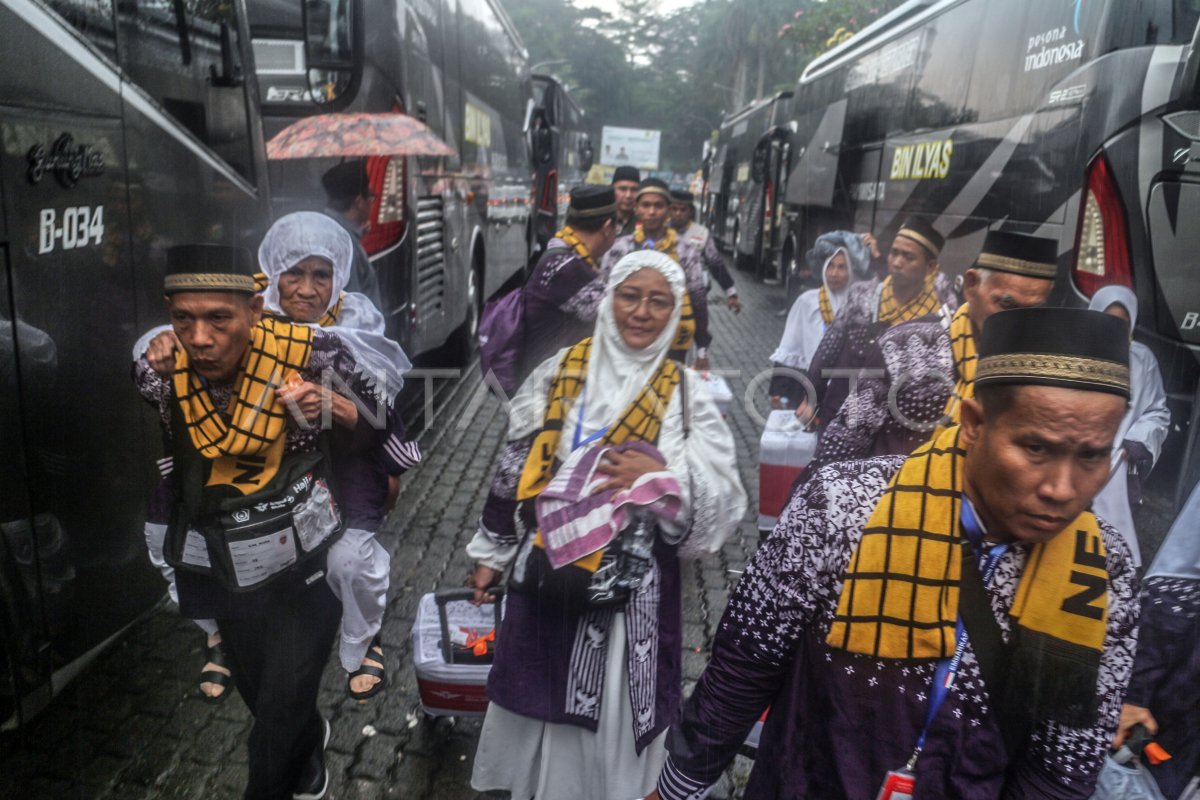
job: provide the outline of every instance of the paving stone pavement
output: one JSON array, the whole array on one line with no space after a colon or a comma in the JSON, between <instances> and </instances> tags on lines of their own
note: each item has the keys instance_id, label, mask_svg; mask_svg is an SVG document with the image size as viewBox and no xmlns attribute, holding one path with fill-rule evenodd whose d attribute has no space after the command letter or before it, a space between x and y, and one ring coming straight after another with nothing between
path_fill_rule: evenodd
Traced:
<instances>
[{"instance_id":1,"label":"paving stone pavement","mask_svg":"<svg viewBox=\"0 0 1200 800\"><path fill-rule=\"evenodd\" d=\"M466 718L426 719L420 712L409 638L420 596L436 588L461 586L471 566L463 551L474 530L504 435L504 413L472 370L449 391L440 391L437 414L420 439L426 462L403 478L397 507L378 536L392 555L391 591L383 631L390 685L386 693L362 705L349 700L344 689L346 676L333 657L324 673L319 703L334 729L326 756L332 779L328 797L343 800L387 798L475 799L469 777L480 721ZM105 800L180 799L232 800L241 796L247 770L245 744L252 721L237 695L214 707L199 700L196 680L202 661L203 634L166 603L130 629L120 642L94 662L28 728L0 739L0 798ZM709 560L687 565L684 589L684 674L688 693L708 659L708 648L730 589L756 548L757 445L762 423L749 414L742 400L751 377L764 369L783 329L785 306L782 288L756 284L749 275L736 274L745 308L737 317L713 293L714 371L733 370L727 379L736 397L728 419L737 443L742 480L752 501L741 529ZM750 763L741 759L713 797L736 798ZM759 384L758 409L765 408L765 386Z\"/></svg>"}]
</instances>

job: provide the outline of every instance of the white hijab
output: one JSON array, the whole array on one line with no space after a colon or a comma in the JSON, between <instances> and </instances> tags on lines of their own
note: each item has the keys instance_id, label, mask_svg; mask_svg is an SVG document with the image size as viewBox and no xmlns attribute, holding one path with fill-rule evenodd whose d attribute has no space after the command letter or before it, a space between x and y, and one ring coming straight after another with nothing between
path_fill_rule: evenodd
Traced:
<instances>
[{"instance_id":1,"label":"white hijab","mask_svg":"<svg viewBox=\"0 0 1200 800\"><path fill-rule=\"evenodd\" d=\"M1104 312L1111 306L1115 304L1123 306L1129 315L1131 332L1136 326L1138 310L1138 304L1136 296L1131 289L1120 285L1109 285L1098 290L1092 298L1089 305L1089 310Z\"/></svg>"},{"instance_id":2,"label":"white hijab","mask_svg":"<svg viewBox=\"0 0 1200 800\"><path fill-rule=\"evenodd\" d=\"M279 277L305 258L317 256L329 261L333 269L332 291L325 311L332 309L340 296L342 305L335 325L325 329L338 335L355 357L358 372L377 395L390 404L403 385L403 375L413 366L400 345L386 336L386 325L382 314L368 297L360 293L344 291L351 275L354 246L349 233L327 215L315 212L296 212L280 218L269 229L259 249L260 265L270 282L263 294L265 310L282 315L278 289Z\"/></svg>"},{"instance_id":3,"label":"white hijab","mask_svg":"<svg viewBox=\"0 0 1200 800\"><path fill-rule=\"evenodd\" d=\"M609 274L594 329L585 385L579 401L585 403L580 435L586 437L614 423L652 377L667 354L675 337L681 314L686 284L683 269L667 255L652 250L639 250L619 259ZM629 277L642 269L652 269L665 276L675 301L675 306L667 323L654 342L640 350L625 343L617 327L613 309L613 291ZM539 408L522 408L521 398L530 393L520 392L514 403L509 439L523 438L541 426L545 397L530 397ZM569 449L571 444L564 438L563 444ZM578 414L577 406L569 413Z\"/></svg>"}]
</instances>

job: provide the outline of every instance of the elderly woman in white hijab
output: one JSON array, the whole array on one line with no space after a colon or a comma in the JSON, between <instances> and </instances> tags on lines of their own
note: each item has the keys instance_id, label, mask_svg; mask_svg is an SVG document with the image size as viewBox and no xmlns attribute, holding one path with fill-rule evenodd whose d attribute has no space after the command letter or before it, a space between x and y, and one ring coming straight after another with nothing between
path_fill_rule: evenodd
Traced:
<instances>
[{"instance_id":1,"label":"elderly woman in white hijab","mask_svg":"<svg viewBox=\"0 0 1200 800\"><path fill-rule=\"evenodd\" d=\"M823 286L801 293L795 300L788 315L781 341L770 357L776 369L769 390L772 408L796 407L805 396L805 391L796 374L807 370L827 329L844 305L852 284L870 277L871 253L866 236L846 231L835 231L820 235L814 246L805 256L811 270L820 271Z\"/></svg>"},{"instance_id":2,"label":"elderly woman in white hijab","mask_svg":"<svg viewBox=\"0 0 1200 800\"><path fill-rule=\"evenodd\" d=\"M394 477L421 461L416 442L408 442L393 402L411 365L401 347L386 336L383 317L366 295L344 291L350 275L354 247L348 233L327 215L300 211L280 218L268 231L258 252L266 283L263 289L265 313L332 330L354 354L366 396L355 399L333 391L328 397L335 426L363 443L364 453L334 466L340 499L350 526L329 551L327 580L343 604L340 661L349 674L347 690L353 699L366 700L387 686L379 634L390 574L388 552L373 538L393 495ZM169 328L152 330L135 344L134 357L146 352L152 367L164 374L172 369L177 341ZM202 677L202 690L208 698L222 698L212 686L225 686L228 668L219 649L213 651ZM145 529L152 562L164 572L174 591L172 568L162 559L162 524L151 520ZM211 620L196 621L209 636L209 645L219 647L219 633ZM290 400L287 386L278 393L286 401ZM333 387L349 393L352 387Z\"/></svg>"},{"instance_id":3,"label":"elderly woman in white hijab","mask_svg":"<svg viewBox=\"0 0 1200 800\"><path fill-rule=\"evenodd\" d=\"M681 560L716 551L743 517L748 501L739 480L732 435L696 373L666 357L676 336L686 286L683 271L672 259L653 251L638 251L619 260L610 274L592 337L560 352L533 371L514 399L508 438L476 535L466 550L477 564L468 582L481 602L485 590L508 578L505 614L488 683L489 706L476 754L472 784L478 790L507 790L515 800L570 797L579 800L629 800L651 792L665 756L664 734L681 707Z\"/></svg>"},{"instance_id":4,"label":"elderly woman in white hijab","mask_svg":"<svg viewBox=\"0 0 1200 800\"><path fill-rule=\"evenodd\" d=\"M1169 429L1170 417L1160 370L1153 353L1144 345L1136 341L1131 343L1130 356L1131 396L1129 408L1118 430L1115 441L1120 444L1113 452L1110 480L1093 502L1093 511L1123 534L1130 547L1136 567L1142 565L1140 549L1131 509L1141 503L1141 484L1156 462ZM1088 308L1123 318L1130 323L1131 334L1136 324L1138 304L1134 292L1123 286L1107 286L1097 291Z\"/></svg>"}]
</instances>

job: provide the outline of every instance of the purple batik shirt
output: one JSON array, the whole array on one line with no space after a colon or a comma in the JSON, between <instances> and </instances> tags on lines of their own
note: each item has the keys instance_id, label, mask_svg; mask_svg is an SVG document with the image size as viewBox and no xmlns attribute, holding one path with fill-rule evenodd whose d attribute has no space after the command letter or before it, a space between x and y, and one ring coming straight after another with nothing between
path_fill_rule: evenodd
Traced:
<instances>
[{"instance_id":1,"label":"purple batik shirt","mask_svg":"<svg viewBox=\"0 0 1200 800\"><path fill-rule=\"evenodd\" d=\"M714 642L712 659L684 707L683 719L668 735L669 757L658 786L664 800L697 799L717 781L762 713L770 709L744 800L873 800L889 771L902 768L912 754L929 709L931 681L938 662L888 660L842 651L826 644L846 568L875 505L904 457L890 457L835 464L819 470L788 506L770 538L763 544L732 596ZM930 726L924 750L916 763L916 798L923 800L994 800L998 798L1089 799L1115 729L1136 646L1137 578L1123 537L1103 522L1109 577L1107 630L1096 692L1098 722L1090 728L1071 728L1045 719L1037 723L1026 750L1010 762L969 641L958 676ZM1028 555L1028 545L1011 544L1000 558L988 589L994 614L1007 638L1013 626L1008 612Z\"/></svg>"}]
</instances>

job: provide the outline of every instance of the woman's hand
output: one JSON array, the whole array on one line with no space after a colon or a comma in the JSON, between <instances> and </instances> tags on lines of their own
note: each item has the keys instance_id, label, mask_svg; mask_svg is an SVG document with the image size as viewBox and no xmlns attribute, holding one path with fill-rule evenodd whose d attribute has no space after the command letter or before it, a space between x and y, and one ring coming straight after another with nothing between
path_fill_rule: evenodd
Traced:
<instances>
[{"instance_id":1,"label":"woman's hand","mask_svg":"<svg viewBox=\"0 0 1200 800\"><path fill-rule=\"evenodd\" d=\"M498 585L504 574L500 571L478 563L467 580L467 586L475 590L472 602L476 607L486 602L494 602L495 598L487 593L488 589Z\"/></svg>"},{"instance_id":2,"label":"woman's hand","mask_svg":"<svg viewBox=\"0 0 1200 800\"><path fill-rule=\"evenodd\" d=\"M1158 734L1158 725L1148 708L1125 703L1121 710L1118 727L1111 746L1114 750L1120 748L1128 737L1132 728L1139 724L1143 725L1151 735Z\"/></svg>"},{"instance_id":3,"label":"woman's hand","mask_svg":"<svg viewBox=\"0 0 1200 800\"><path fill-rule=\"evenodd\" d=\"M861 233L860 237L864 244L869 248L872 258L879 258L881 254L875 237L870 233Z\"/></svg>"},{"instance_id":4,"label":"woman's hand","mask_svg":"<svg viewBox=\"0 0 1200 800\"><path fill-rule=\"evenodd\" d=\"M616 452L611 451L605 454L604 459L597 468L598 472L609 477L608 481L598 487L596 491L619 490L628 490L642 475L663 470L665 464L657 459L645 453L637 451Z\"/></svg>"},{"instance_id":5,"label":"woman's hand","mask_svg":"<svg viewBox=\"0 0 1200 800\"><path fill-rule=\"evenodd\" d=\"M287 405L298 422L311 425L319 420L323 408L328 406L335 422L345 428L352 429L356 426L358 418L357 408L353 402L320 385L305 381L296 381L279 388L276 393L279 400Z\"/></svg>"},{"instance_id":6,"label":"woman's hand","mask_svg":"<svg viewBox=\"0 0 1200 800\"><path fill-rule=\"evenodd\" d=\"M815 429L820 422L817 418L815 412L806 400L801 400L794 413L804 426L805 431L811 431Z\"/></svg>"},{"instance_id":7,"label":"woman's hand","mask_svg":"<svg viewBox=\"0 0 1200 800\"><path fill-rule=\"evenodd\" d=\"M146 353L147 360L151 368L162 377L167 377L173 373L175 368L175 353L182 347L174 331L164 331L153 338L148 345Z\"/></svg>"}]
</instances>

